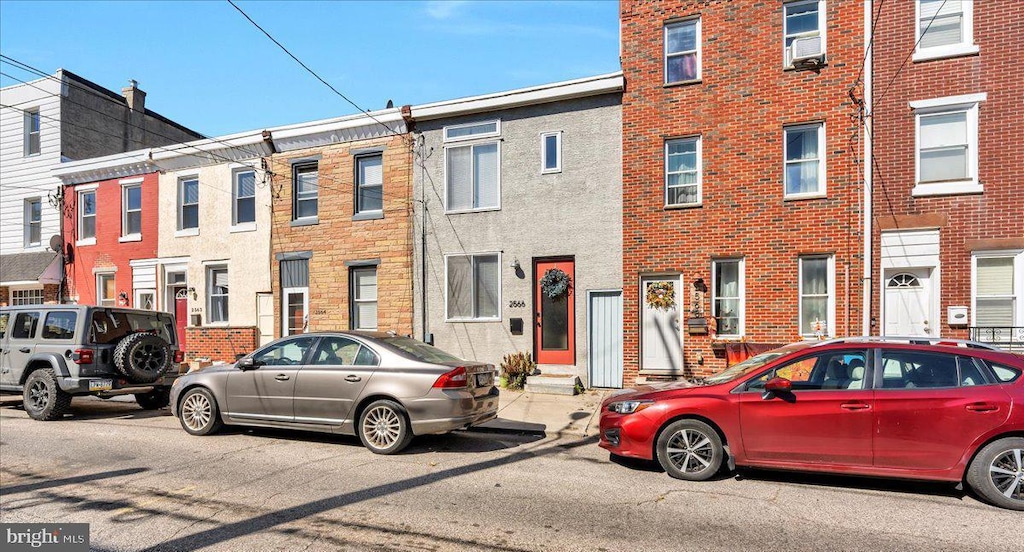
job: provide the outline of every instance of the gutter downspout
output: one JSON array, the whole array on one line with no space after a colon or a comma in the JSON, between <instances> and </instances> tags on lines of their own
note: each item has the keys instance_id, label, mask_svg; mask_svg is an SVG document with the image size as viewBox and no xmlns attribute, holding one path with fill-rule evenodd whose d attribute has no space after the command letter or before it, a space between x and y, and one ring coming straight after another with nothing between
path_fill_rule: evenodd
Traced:
<instances>
[{"instance_id":1,"label":"gutter downspout","mask_svg":"<svg viewBox=\"0 0 1024 552\"><path fill-rule=\"evenodd\" d=\"M864 31L865 50L864 73L864 112L862 112L862 121L864 129L863 173L864 189L864 214L863 276L862 335L866 336L871 335L872 277L872 243L873 239L872 214L873 191L872 122L873 118L872 91L872 72L873 42L872 30L873 18L873 4L871 0L864 0Z\"/></svg>"}]
</instances>

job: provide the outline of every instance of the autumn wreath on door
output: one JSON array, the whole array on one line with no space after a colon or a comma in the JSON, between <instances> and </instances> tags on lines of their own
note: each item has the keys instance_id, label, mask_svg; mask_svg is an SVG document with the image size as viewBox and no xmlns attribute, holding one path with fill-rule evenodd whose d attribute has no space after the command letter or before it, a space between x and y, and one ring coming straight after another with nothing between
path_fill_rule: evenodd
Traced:
<instances>
[{"instance_id":1,"label":"autumn wreath on door","mask_svg":"<svg viewBox=\"0 0 1024 552\"><path fill-rule=\"evenodd\" d=\"M571 285L571 280L568 274L560 269L553 268L546 271L540 281L541 292L550 299L557 299L566 295Z\"/></svg>"},{"instance_id":2,"label":"autumn wreath on door","mask_svg":"<svg viewBox=\"0 0 1024 552\"><path fill-rule=\"evenodd\" d=\"M646 302L649 307L656 309L667 310L675 307L676 304L675 297L674 283L669 281L660 281L647 284L646 297Z\"/></svg>"}]
</instances>

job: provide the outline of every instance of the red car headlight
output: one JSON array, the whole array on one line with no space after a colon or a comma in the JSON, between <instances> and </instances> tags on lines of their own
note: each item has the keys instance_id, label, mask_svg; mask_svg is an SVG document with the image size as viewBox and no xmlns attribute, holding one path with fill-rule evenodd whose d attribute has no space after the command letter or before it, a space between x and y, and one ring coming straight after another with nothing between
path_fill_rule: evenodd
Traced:
<instances>
[{"instance_id":1,"label":"red car headlight","mask_svg":"<svg viewBox=\"0 0 1024 552\"><path fill-rule=\"evenodd\" d=\"M609 411L621 414L631 414L652 406L654 402L653 400L627 400L610 403L608 406Z\"/></svg>"}]
</instances>

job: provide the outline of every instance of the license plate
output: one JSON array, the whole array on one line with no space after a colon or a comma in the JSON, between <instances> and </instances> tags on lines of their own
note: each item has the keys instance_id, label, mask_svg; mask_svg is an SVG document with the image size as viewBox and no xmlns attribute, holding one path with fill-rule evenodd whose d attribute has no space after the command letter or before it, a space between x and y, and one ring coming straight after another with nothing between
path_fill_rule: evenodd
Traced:
<instances>
[{"instance_id":1,"label":"license plate","mask_svg":"<svg viewBox=\"0 0 1024 552\"><path fill-rule=\"evenodd\" d=\"M493 374L489 373L482 373L476 374L476 387L484 387L491 386L493 382Z\"/></svg>"},{"instance_id":2,"label":"license plate","mask_svg":"<svg viewBox=\"0 0 1024 552\"><path fill-rule=\"evenodd\" d=\"M100 391L111 390L113 386L113 381L109 379L103 380L89 380L89 391Z\"/></svg>"}]
</instances>

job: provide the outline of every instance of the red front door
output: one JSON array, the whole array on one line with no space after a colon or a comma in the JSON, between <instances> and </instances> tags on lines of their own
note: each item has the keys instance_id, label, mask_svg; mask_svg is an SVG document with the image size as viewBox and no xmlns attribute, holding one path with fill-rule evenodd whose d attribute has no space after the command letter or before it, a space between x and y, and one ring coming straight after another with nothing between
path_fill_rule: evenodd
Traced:
<instances>
[{"instance_id":1,"label":"red front door","mask_svg":"<svg viewBox=\"0 0 1024 552\"><path fill-rule=\"evenodd\" d=\"M556 364L571 365L575 364L575 280L573 260L561 260L557 261L536 261L534 270L535 294L535 338L536 360L537 364ZM559 275L559 270L568 277L568 286L560 293L555 293L561 286L556 285L545 287L544 280L547 275ZM556 278L548 279L557 282Z\"/></svg>"},{"instance_id":2,"label":"red front door","mask_svg":"<svg viewBox=\"0 0 1024 552\"><path fill-rule=\"evenodd\" d=\"M186 334L185 329L187 325L187 321L188 311L187 306L188 302L186 297L179 297L175 296L175 306L174 310L179 349L185 350L186 343L185 336Z\"/></svg>"}]
</instances>

